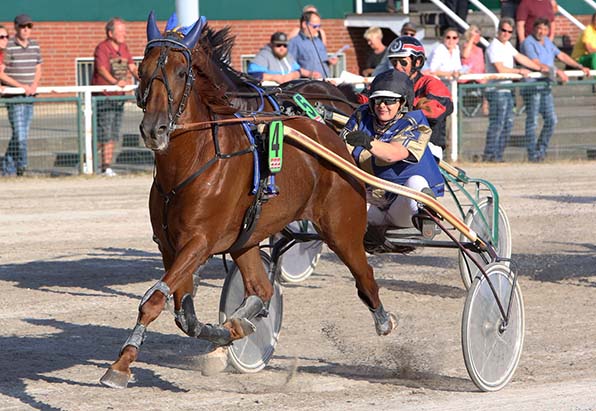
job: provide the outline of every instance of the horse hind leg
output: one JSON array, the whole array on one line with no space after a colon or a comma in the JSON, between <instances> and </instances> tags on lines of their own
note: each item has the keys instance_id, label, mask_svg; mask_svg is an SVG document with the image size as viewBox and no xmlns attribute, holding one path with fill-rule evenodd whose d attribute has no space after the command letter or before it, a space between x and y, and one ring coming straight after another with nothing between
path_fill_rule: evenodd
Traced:
<instances>
[{"instance_id":1,"label":"horse hind leg","mask_svg":"<svg viewBox=\"0 0 596 411\"><path fill-rule=\"evenodd\" d=\"M329 246L349 269L355 281L359 297L371 312L374 322L377 335L388 335L397 325L397 316L385 310L379 296L379 288L373 274L373 269L368 263L364 249L363 240L366 223L366 212L362 213L361 218L355 218L360 214L352 210L348 210L344 202L344 206L328 207L330 209L342 212L348 211L346 215L329 215L323 218L318 223L325 241ZM350 221L350 224L342 224L341 221Z\"/></svg>"}]
</instances>

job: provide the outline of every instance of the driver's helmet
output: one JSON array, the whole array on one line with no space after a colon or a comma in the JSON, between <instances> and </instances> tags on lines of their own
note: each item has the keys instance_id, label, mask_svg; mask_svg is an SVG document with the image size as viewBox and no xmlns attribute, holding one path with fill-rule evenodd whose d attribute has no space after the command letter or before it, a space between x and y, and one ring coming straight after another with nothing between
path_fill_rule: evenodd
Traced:
<instances>
[{"instance_id":1,"label":"driver's helmet","mask_svg":"<svg viewBox=\"0 0 596 411\"><path fill-rule=\"evenodd\" d=\"M370 103L373 104L375 98L380 97L397 98L402 100L402 106L405 111L411 110L414 99L414 93L413 84L411 80L406 74L393 69L383 72L375 77L371 84L369 92Z\"/></svg>"},{"instance_id":2,"label":"driver's helmet","mask_svg":"<svg viewBox=\"0 0 596 411\"><path fill-rule=\"evenodd\" d=\"M408 36L402 36L393 40L388 49L387 56L389 59L399 57L407 57L411 56L413 61L413 68L416 70L420 70L424 65L426 58L424 48L421 42L414 37Z\"/></svg>"}]
</instances>

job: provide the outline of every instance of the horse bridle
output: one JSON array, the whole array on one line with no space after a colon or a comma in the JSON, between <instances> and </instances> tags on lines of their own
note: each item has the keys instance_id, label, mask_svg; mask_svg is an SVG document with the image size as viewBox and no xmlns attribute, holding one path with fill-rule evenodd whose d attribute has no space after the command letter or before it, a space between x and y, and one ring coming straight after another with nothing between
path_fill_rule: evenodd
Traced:
<instances>
[{"instance_id":1,"label":"horse bridle","mask_svg":"<svg viewBox=\"0 0 596 411\"><path fill-rule=\"evenodd\" d=\"M191 50L183 43L172 38L162 38L149 41L146 46L144 54L146 56L150 49L157 46L161 46L160 54L155 68L150 78L146 87L142 93L142 97L139 87L136 92L137 104L145 113L147 102L153 81L157 79L163 83L167 93L168 103L168 135L177 128L176 124L185 109L195 77L192 67L192 63ZM174 103L172 90L169 84L165 66L168 55L171 50L182 52L186 60L185 86L183 95L179 103L175 115L173 108ZM157 77L160 71L162 77Z\"/></svg>"}]
</instances>

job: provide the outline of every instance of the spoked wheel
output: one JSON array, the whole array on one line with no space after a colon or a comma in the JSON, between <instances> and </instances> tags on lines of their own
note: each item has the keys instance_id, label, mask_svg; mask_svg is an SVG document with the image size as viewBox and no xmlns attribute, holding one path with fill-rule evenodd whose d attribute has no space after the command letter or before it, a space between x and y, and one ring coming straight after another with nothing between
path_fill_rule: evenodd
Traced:
<instances>
[{"instance_id":1,"label":"spoked wheel","mask_svg":"<svg viewBox=\"0 0 596 411\"><path fill-rule=\"evenodd\" d=\"M510 314L507 324L505 324L494 295L486 278L480 274L474 281L468 293L464 307L462 325L462 346L465 365L472 380L481 391L496 391L502 388L511 380L519 362L522 350L524 337L524 310L522 294L517 282L513 294ZM487 266L487 275L496 292L498 298L506 313L510 299L513 282L509 267L500 263L494 263Z\"/></svg>"},{"instance_id":2,"label":"spoked wheel","mask_svg":"<svg viewBox=\"0 0 596 411\"><path fill-rule=\"evenodd\" d=\"M477 208L473 207L469 210L464 221L466 225L484 239L489 241L493 238L494 224L493 214L494 206L492 199L486 199L481 201ZM510 258L512 250L511 231L509 221L505 212L499 204L498 213L498 236L496 244L492 244L498 256L505 258ZM469 289L474 279L479 273L478 267L466 256L460 250L458 259L461 278L466 289ZM467 238L461 233L459 241L467 241ZM490 257L488 253L484 253L486 258L490 263ZM482 262L481 256L478 256L477 261ZM502 262L508 266L508 262Z\"/></svg>"},{"instance_id":3,"label":"spoked wheel","mask_svg":"<svg viewBox=\"0 0 596 411\"><path fill-rule=\"evenodd\" d=\"M290 283L295 283L300 282L308 278L313 272L319 260L322 250L323 242L319 240L313 240L315 241L298 242L281 256L279 263L281 270L281 277L283 281ZM288 225L291 230L306 233L317 233L311 222L306 221L294 221Z\"/></svg>"},{"instance_id":4,"label":"spoked wheel","mask_svg":"<svg viewBox=\"0 0 596 411\"><path fill-rule=\"evenodd\" d=\"M274 291L268 309L268 315L255 318L251 320L256 327L256 331L247 337L235 341L228 347L228 357L231 364L239 371L243 373L256 373L265 367L273 355L278 339L282 323L283 307L282 289L276 280L273 285ZM236 265L232 264L230 272L224 283L220 300L220 323L224 323L228 317L240 306L244 299L244 286L240 271ZM265 252L261 251L261 258L266 271L269 272L269 267L271 263L270 257Z\"/></svg>"}]
</instances>

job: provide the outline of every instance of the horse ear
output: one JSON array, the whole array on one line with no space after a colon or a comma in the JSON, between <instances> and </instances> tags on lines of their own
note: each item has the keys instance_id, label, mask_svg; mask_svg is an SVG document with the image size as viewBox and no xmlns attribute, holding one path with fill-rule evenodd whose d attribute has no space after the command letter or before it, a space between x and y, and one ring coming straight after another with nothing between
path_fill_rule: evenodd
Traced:
<instances>
[{"instance_id":1,"label":"horse ear","mask_svg":"<svg viewBox=\"0 0 596 411\"><path fill-rule=\"evenodd\" d=\"M161 38L162 36L158 28L156 23L154 11L152 10L149 15L148 18L146 31L147 33L147 41L151 41L152 40Z\"/></svg>"},{"instance_id":2,"label":"horse ear","mask_svg":"<svg viewBox=\"0 0 596 411\"><path fill-rule=\"evenodd\" d=\"M189 49L193 49L197 42L206 20L205 16L201 16L200 18L193 26L186 36L182 39L182 43L186 45Z\"/></svg>"}]
</instances>

